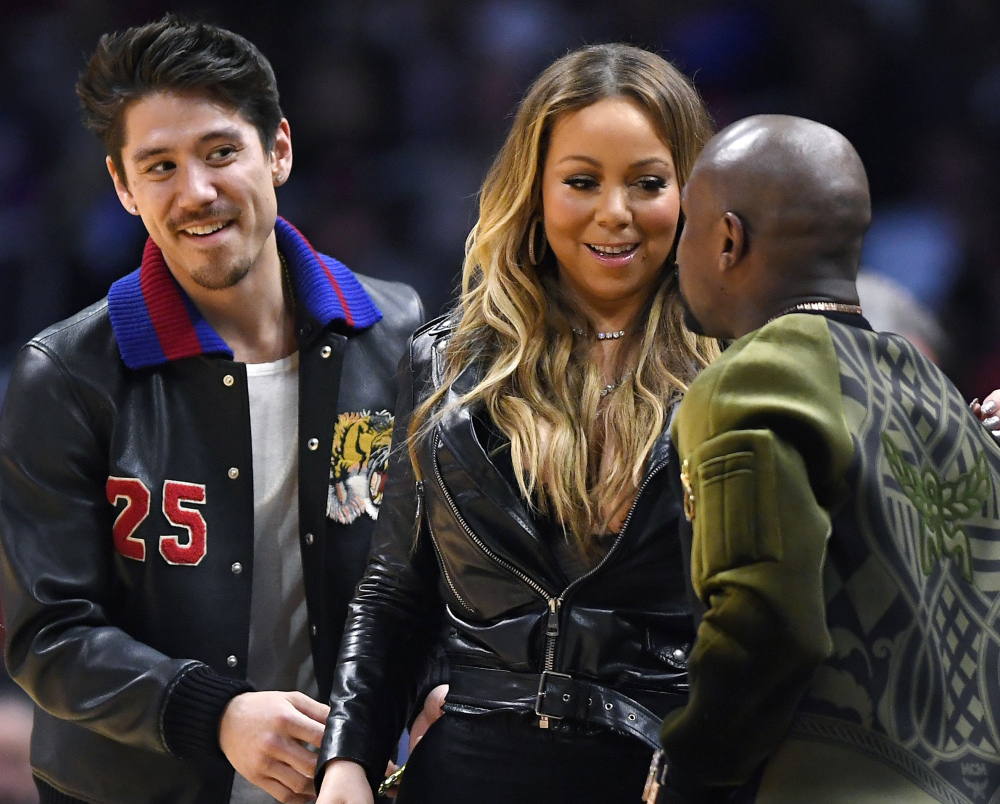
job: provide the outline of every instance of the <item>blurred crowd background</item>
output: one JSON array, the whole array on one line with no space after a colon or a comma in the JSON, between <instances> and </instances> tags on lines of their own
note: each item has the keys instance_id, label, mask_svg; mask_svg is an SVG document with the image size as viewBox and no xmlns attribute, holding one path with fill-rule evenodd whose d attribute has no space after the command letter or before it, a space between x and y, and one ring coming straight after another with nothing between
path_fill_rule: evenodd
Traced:
<instances>
[{"instance_id":1,"label":"blurred crowd background","mask_svg":"<svg viewBox=\"0 0 1000 804\"><path fill-rule=\"evenodd\" d=\"M431 314L452 300L466 235L475 217L477 187L508 126L510 113L532 78L554 58L579 44L620 39L657 50L693 76L720 127L751 112L800 114L835 126L855 143L869 171L876 214L863 259L868 269L890 279L889 300L907 292L942 325L926 337L953 380L970 396L1000 385L1000 349L992 336L1000 316L1000 283L993 278L1000 249L1000 5L996 0L307 0L268 3L236 0L0 0L0 395L16 348L39 329L102 297L113 280L136 267L145 235L140 222L122 211L104 167L102 146L79 122L74 81L101 33L155 19L170 9L230 27L257 43L275 66L296 153L291 180L279 192L279 208L320 248L361 272L408 281L419 289Z\"/></svg>"},{"instance_id":2,"label":"blurred crowd background","mask_svg":"<svg viewBox=\"0 0 1000 804\"><path fill-rule=\"evenodd\" d=\"M838 128L855 144L868 169L876 213L864 254L870 310L895 317L929 348L968 397L1000 387L1000 284L995 275L1000 252L1000 14L998 0L357 0L295 0L267 3L242 0L0 0L0 398L18 346L42 328L104 296L110 283L137 266L145 234L140 222L121 209L106 172L101 144L80 125L74 82L101 33L153 20L169 9L235 29L257 44L274 65L293 136L295 163L290 180L279 192L279 209L319 247L362 273L409 282L419 290L430 314L442 310L454 296L466 233L475 219L477 188L508 126L511 112L533 77L554 58L584 42L625 41L657 50L695 78L719 127L750 113L801 114Z\"/></svg>"}]
</instances>

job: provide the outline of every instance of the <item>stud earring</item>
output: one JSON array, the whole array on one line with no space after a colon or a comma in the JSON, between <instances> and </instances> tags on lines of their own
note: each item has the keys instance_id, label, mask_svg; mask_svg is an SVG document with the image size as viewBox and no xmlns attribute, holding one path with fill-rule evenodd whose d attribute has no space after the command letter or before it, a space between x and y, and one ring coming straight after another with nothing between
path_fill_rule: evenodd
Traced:
<instances>
[{"instance_id":1,"label":"stud earring","mask_svg":"<svg viewBox=\"0 0 1000 804\"><path fill-rule=\"evenodd\" d=\"M276 183L280 185L284 180L284 175L282 174L276 174L275 179Z\"/></svg>"},{"instance_id":2,"label":"stud earring","mask_svg":"<svg viewBox=\"0 0 1000 804\"><path fill-rule=\"evenodd\" d=\"M132 205L131 210L131 214L135 215L138 214L136 205Z\"/></svg>"}]
</instances>

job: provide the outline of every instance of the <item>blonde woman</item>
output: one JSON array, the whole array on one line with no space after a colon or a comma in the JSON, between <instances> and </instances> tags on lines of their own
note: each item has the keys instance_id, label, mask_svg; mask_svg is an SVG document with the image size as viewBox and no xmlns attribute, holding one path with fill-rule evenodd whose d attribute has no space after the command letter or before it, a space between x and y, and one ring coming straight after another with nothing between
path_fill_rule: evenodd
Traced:
<instances>
[{"instance_id":1,"label":"blonde woman","mask_svg":"<svg viewBox=\"0 0 1000 804\"><path fill-rule=\"evenodd\" d=\"M572 52L549 67L529 89L482 189L479 220L468 239L461 299L454 314L418 330L404 365L392 463L368 570L350 609L321 757L321 802L369 803L434 645L444 637L451 682L444 713L415 748L399 791L398 802L638 801L662 716L686 700L685 660L693 637L677 531L679 512L666 427L672 409L713 348L684 330L673 256L679 224L679 192L710 129L699 95L675 68L651 53L623 45L600 45Z\"/></svg>"}]
</instances>

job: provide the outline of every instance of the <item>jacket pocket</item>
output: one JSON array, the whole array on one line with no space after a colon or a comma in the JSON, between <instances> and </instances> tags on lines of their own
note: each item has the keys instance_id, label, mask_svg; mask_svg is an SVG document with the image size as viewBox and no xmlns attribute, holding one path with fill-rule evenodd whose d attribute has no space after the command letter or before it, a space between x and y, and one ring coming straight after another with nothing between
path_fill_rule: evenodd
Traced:
<instances>
[{"instance_id":1,"label":"jacket pocket","mask_svg":"<svg viewBox=\"0 0 1000 804\"><path fill-rule=\"evenodd\" d=\"M695 504L693 561L701 563L699 575L706 578L728 569L765 561L780 561L783 553L781 533L773 507L773 488L775 481L772 434L767 431L740 431L721 435L702 445L690 456Z\"/></svg>"}]
</instances>

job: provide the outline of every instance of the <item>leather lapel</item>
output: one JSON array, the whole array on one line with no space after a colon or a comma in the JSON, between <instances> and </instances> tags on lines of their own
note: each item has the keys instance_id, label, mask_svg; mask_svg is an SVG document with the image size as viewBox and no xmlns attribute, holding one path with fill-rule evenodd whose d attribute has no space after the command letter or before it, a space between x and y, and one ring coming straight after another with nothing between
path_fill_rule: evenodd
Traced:
<instances>
[{"instance_id":1,"label":"leather lapel","mask_svg":"<svg viewBox=\"0 0 1000 804\"><path fill-rule=\"evenodd\" d=\"M442 443L435 446L435 459L446 487L465 521L490 549L522 569L544 585L558 591L565 583L550 550L539 532L518 490L511 487L493 464L476 435L470 410L466 407L454 407L437 428ZM478 368L473 366L462 373L449 390L444 404L452 402L466 390L474 386L478 376Z\"/></svg>"}]
</instances>

